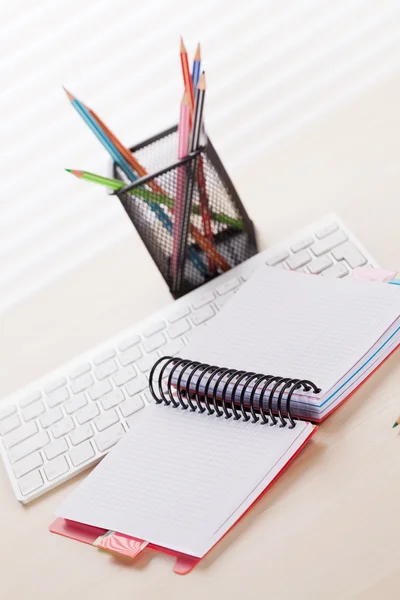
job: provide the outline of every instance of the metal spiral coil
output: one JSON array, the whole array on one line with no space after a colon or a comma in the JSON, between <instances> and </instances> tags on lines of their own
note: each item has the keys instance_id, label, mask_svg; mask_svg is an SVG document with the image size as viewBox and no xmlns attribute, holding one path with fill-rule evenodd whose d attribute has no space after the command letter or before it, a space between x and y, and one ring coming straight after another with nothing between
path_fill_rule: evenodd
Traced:
<instances>
[{"instance_id":1,"label":"metal spiral coil","mask_svg":"<svg viewBox=\"0 0 400 600\"><path fill-rule=\"evenodd\" d=\"M170 405L176 408L213 414L220 417L248 420L265 424L294 427L295 423L291 413L291 400L295 391L313 392L317 394L321 391L313 382L305 379L296 379L219 367L214 365L173 357L166 356L161 358L154 364L149 377L150 391L156 403ZM246 393L250 394L248 403L245 404ZM253 406L257 394L258 406ZM188 379L182 384L185 374ZM228 390L230 390L229 398L227 398ZM240 385L242 388L239 395Z\"/></svg>"}]
</instances>

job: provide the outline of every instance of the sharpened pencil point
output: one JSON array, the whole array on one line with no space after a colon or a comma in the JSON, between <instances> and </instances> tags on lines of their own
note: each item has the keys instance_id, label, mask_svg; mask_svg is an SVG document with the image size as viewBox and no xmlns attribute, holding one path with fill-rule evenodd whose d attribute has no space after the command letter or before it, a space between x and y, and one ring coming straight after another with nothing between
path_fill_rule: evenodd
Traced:
<instances>
[{"instance_id":1,"label":"sharpened pencil point","mask_svg":"<svg viewBox=\"0 0 400 600\"><path fill-rule=\"evenodd\" d=\"M197 89L201 90L205 90L206 88L205 72L203 71L200 77L199 82L197 88Z\"/></svg>"},{"instance_id":2,"label":"sharpened pencil point","mask_svg":"<svg viewBox=\"0 0 400 600\"><path fill-rule=\"evenodd\" d=\"M180 36L180 52L182 53L186 53L186 49L184 44L182 36Z\"/></svg>"},{"instance_id":3,"label":"sharpened pencil point","mask_svg":"<svg viewBox=\"0 0 400 600\"><path fill-rule=\"evenodd\" d=\"M399 424L399 423L397 420L393 425L392 427L394 428L398 426Z\"/></svg>"},{"instance_id":4,"label":"sharpened pencil point","mask_svg":"<svg viewBox=\"0 0 400 600\"><path fill-rule=\"evenodd\" d=\"M198 43L196 51L194 58L195 61L200 61L201 59L201 52L200 43Z\"/></svg>"},{"instance_id":5,"label":"sharpened pencil point","mask_svg":"<svg viewBox=\"0 0 400 600\"><path fill-rule=\"evenodd\" d=\"M75 98L64 86L62 86L64 90L67 95L68 99L72 102Z\"/></svg>"},{"instance_id":6,"label":"sharpened pencil point","mask_svg":"<svg viewBox=\"0 0 400 600\"><path fill-rule=\"evenodd\" d=\"M71 169L67 169L67 168L64 170L71 173Z\"/></svg>"},{"instance_id":7,"label":"sharpened pencil point","mask_svg":"<svg viewBox=\"0 0 400 600\"><path fill-rule=\"evenodd\" d=\"M79 178L82 178L84 173L82 170L71 169L65 169L75 176Z\"/></svg>"},{"instance_id":8,"label":"sharpened pencil point","mask_svg":"<svg viewBox=\"0 0 400 600\"><path fill-rule=\"evenodd\" d=\"M186 91L183 95L181 103L181 105L186 106L191 104L190 97L189 93L187 92Z\"/></svg>"}]
</instances>

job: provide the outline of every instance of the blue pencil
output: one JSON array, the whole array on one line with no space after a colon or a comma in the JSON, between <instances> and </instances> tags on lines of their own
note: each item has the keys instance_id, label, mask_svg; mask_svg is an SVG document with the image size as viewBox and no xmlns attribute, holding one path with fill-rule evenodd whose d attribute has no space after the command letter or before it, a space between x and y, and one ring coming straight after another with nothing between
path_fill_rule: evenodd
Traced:
<instances>
[{"instance_id":1,"label":"blue pencil","mask_svg":"<svg viewBox=\"0 0 400 600\"><path fill-rule=\"evenodd\" d=\"M200 44L198 44L195 55L193 63L192 72L192 77L193 89L195 93L197 87L200 76L201 68L201 57Z\"/></svg>"}]
</instances>

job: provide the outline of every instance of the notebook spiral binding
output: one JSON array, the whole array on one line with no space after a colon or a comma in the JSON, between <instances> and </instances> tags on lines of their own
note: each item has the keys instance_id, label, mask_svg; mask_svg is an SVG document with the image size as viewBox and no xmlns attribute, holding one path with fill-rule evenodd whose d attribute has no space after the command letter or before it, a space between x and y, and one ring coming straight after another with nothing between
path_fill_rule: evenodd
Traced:
<instances>
[{"instance_id":1,"label":"notebook spiral binding","mask_svg":"<svg viewBox=\"0 0 400 600\"><path fill-rule=\"evenodd\" d=\"M252 419L254 423L261 420L262 424L286 426L289 421L289 428L293 428L296 424L292 416L290 406L293 393L299 391L319 393L321 390L312 381L231 369L174 357L164 356L154 364L149 376L150 391L156 403L170 405L174 407L213 414L221 417L248 420ZM242 387L238 401L231 402L230 398L235 398L240 385ZM258 406L254 407L254 400L258 389ZM185 374L189 376L183 388L182 381ZM245 405L246 392L250 393L249 402ZM197 380L191 389L191 383L197 373ZM275 408L272 402L278 393ZM218 393L224 379L222 392ZM154 388L156 384L158 391L158 395ZM231 397L227 398L228 389ZM200 391L202 384L205 390ZM192 389L192 393L186 392Z\"/></svg>"}]
</instances>

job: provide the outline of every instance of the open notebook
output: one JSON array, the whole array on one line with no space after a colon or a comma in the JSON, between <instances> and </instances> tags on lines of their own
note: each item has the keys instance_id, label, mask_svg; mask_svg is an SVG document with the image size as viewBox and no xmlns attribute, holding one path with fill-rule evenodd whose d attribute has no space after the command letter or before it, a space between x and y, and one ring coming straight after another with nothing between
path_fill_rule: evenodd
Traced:
<instances>
[{"instance_id":1,"label":"open notebook","mask_svg":"<svg viewBox=\"0 0 400 600\"><path fill-rule=\"evenodd\" d=\"M113 530L150 542L153 548L188 555L197 561L209 551L278 476L314 433L316 427L306 420L309 415L319 420L336 407L399 343L400 292L396 286L348 280L335 280L262 267L210 323L194 335L182 358L162 358L150 374L156 402L134 422L130 431L118 445L57 510L58 517L105 530Z\"/></svg>"}]
</instances>

